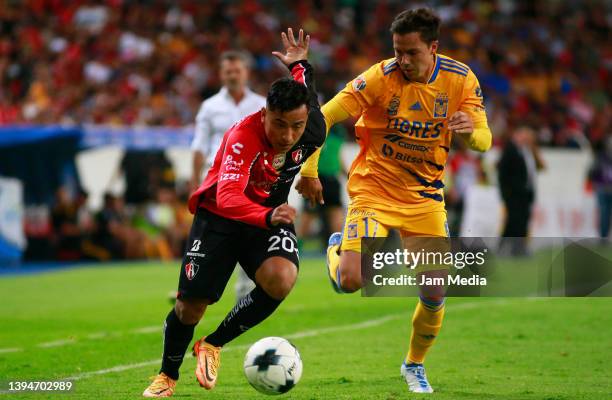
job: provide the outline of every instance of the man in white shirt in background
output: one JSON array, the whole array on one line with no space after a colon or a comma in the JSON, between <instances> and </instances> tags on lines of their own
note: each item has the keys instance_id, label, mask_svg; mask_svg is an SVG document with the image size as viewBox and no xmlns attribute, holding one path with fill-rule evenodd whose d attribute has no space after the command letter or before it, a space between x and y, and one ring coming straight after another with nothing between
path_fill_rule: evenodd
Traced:
<instances>
[{"instance_id":1,"label":"man in white shirt in background","mask_svg":"<svg viewBox=\"0 0 612 400\"><path fill-rule=\"evenodd\" d=\"M220 57L220 79L223 86L219 92L203 102L196 117L194 138L191 146L193 153L192 189L196 188L201 184L203 177L203 172L211 166L224 134L232 125L246 116L258 111L266 105L266 98L251 91L248 87L250 56L240 51L226 51ZM252 290L255 285L240 267L235 287L237 300L241 298Z\"/></svg>"}]
</instances>

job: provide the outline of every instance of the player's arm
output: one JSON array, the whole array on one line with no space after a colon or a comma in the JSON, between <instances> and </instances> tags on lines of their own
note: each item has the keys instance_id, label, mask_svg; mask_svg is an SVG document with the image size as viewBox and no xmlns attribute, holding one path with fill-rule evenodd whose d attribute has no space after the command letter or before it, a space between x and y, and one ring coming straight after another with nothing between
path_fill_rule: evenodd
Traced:
<instances>
[{"instance_id":1,"label":"player's arm","mask_svg":"<svg viewBox=\"0 0 612 400\"><path fill-rule=\"evenodd\" d=\"M453 114L449 120L448 129L454 134L456 134L463 138L472 150L483 152L488 150L491 146L492 142L492 134L488 126L483 100L483 96L477 78L470 70L464 84L463 94L463 100L457 113Z\"/></svg>"},{"instance_id":2,"label":"player's arm","mask_svg":"<svg viewBox=\"0 0 612 400\"><path fill-rule=\"evenodd\" d=\"M337 123L341 122L352 116L360 115L361 109L357 115L351 115L342 105L344 96L342 91L340 92L330 101L323 105L321 112L323 116L325 125L325 135L327 136L331 127ZM319 148L307 159L301 169L300 173L302 177L311 178L318 178L318 164L321 148Z\"/></svg>"},{"instance_id":3,"label":"player's arm","mask_svg":"<svg viewBox=\"0 0 612 400\"><path fill-rule=\"evenodd\" d=\"M207 159L207 155L210 151L209 147L211 131L211 126L207 110L208 110L205 103L203 103L196 117L194 136L191 147L193 151L193 156L192 175L191 182L192 188L197 188L201 182L202 169L206 165Z\"/></svg>"}]
</instances>

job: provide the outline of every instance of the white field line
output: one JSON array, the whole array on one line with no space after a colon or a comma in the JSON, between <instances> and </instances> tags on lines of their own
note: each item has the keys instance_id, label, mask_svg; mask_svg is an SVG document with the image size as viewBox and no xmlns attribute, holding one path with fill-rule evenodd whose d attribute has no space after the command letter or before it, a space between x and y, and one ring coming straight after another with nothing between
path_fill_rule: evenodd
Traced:
<instances>
[{"instance_id":1,"label":"white field line","mask_svg":"<svg viewBox=\"0 0 612 400\"><path fill-rule=\"evenodd\" d=\"M302 331L291 334L280 335L288 339L292 339L318 336L327 333L370 328L371 327L378 326L393 320L399 319L403 317L409 317L409 311L405 313L400 313L392 314L382 317L351 324L333 326L317 329ZM72 376L61 379L73 381L110 373L124 371L152 365L161 364L161 359L156 359L138 363L119 365L114 367L93 371L85 372ZM447 312L452 312L472 309L487 305L503 305L511 303L512 301L503 299L498 301L461 303L447 308ZM229 346L223 349L223 352L248 349L252 344ZM189 352L186 358L192 356Z\"/></svg>"},{"instance_id":2,"label":"white field line","mask_svg":"<svg viewBox=\"0 0 612 400\"><path fill-rule=\"evenodd\" d=\"M24 350L21 348L2 348L1 350L0 348L0 353L4 353L19 352Z\"/></svg>"},{"instance_id":3,"label":"white field line","mask_svg":"<svg viewBox=\"0 0 612 400\"><path fill-rule=\"evenodd\" d=\"M46 342L41 343L37 344L37 347L44 348L57 347L66 345L71 344L76 342L76 339L72 338L68 339L65 339Z\"/></svg>"},{"instance_id":4,"label":"white field line","mask_svg":"<svg viewBox=\"0 0 612 400\"><path fill-rule=\"evenodd\" d=\"M284 336L289 339L294 339L327 333L353 329L365 328L385 323L389 320L401 318L402 314L392 314L379 319L368 320L358 324L357 328L353 328L353 325L348 325L343 328L338 326L305 331ZM126 334L141 334L162 333L162 325L137 328L124 332L117 331L113 332L96 332L86 335L84 338L88 340L96 340L120 337ZM35 346L42 348L49 348L70 345L79 342L80 338L70 338L40 343ZM451 312L455 310L471 309L479 306L480 302L472 302L470 303L461 303L447 308L447 312ZM24 348L0 348L0 354L18 352L24 351ZM506 300L499 300L497 301L487 302L487 304L496 304L509 302ZM540 300L540 298L527 298L528 301Z\"/></svg>"}]
</instances>

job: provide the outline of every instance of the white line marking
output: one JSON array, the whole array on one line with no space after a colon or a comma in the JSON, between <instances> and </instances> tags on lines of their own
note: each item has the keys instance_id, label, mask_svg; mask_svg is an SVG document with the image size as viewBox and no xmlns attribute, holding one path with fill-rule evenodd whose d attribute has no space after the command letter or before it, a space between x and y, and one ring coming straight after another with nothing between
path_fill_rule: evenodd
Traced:
<instances>
[{"instance_id":1,"label":"white line marking","mask_svg":"<svg viewBox=\"0 0 612 400\"><path fill-rule=\"evenodd\" d=\"M163 326L159 325L160 326L151 326L135 329L129 331L129 333L136 334L160 333L160 335L163 331Z\"/></svg>"},{"instance_id":2,"label":"white line marking","mask_svg":"<svg viewBox=\"0 0 612 400\"><path fill-rule=\"evenodd\" d=\"M21 348L0 348L0 353L7 353L23 351L23 349Z\"/></svg>"},{"instance_id":3,"label":"white line marking","mask_svg":"<svg viewBox=\"0 0 612 400\"><path fill-rule=\"evenodd\" d=\"M46 348L62 346L69 344L75 343L76 339L72 338L70 339L66 339L47 342L41 343L38 344L37 347Z\"/></svg>"},{"instance_id":4,"label":"white line marking","mask_svg":"<svg viewBox=\"0 0 612 400\"><path fill-rule=\"evenodd\" d=\"M105 332L95 332L97 333L88 334L86 337L86 339L92 340L101 339L107 337L109 334Z\"/></svg>"},{"instance_id":5,"label":"white line marking","mask_svg":"<svg viewBox=\"0 0 612 400\"><path fill-rule=\"evenodd\" d=\"M368 320L352 324L333 326L281 335L283 337L290 339L318 336L325 333L345 331L350 330L363 329L381 325L387 322L412 315L408 312L392 314L380 318ZM63 380L78 380L98 375L103 375L108 373L119 372L157 364L161 364L161 359L157 359L133 364L129 364L121 365L101 370L85 372L69 377L63 378ZM484 305L488 306L493 305L504 305L513 302L509 300L502 299L495 301L462 303L448 307L446 311L456 311L473 309ZM229 346L223 349L223 352L239 350L250 348L251 344ZM185 358L193 357L189 353Z\"/></svg>"}]
</instances>

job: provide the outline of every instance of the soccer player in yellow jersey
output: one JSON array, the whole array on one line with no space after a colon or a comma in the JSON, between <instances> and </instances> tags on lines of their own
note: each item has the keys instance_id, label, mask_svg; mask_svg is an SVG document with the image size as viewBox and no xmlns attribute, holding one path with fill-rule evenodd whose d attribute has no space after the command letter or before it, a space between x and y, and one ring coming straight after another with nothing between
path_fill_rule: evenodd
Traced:
<instances>
[{"instance_id":1,"label":"soccer player in yellow jersey","mask_svg":"<svg viewBox=\"0 0 612 400\"><path fill-rule=\"evenodd\" d=\"M486 151L491 145L491 133L488 127L483 102L483 96L477 78L467 65L437 53L440 18L429 9L423 8L401 12L393 21L391 28L395 57L377 63L356 78L322 108L328 130L334 124L351 117L359 117L354 129L361 150L351 166L347 188L351 201L348 209L343 233L334 233L330 238L327 261L330 279L338 292L354 292L362 287L360 256L362 237L386 237L390 229L398 230L403 238L418 236L447 237L448 233L443 194L445 165L453 136L461 136L473 150ZM413 317L413 326L408 353L400 370L411 392L429 393L433 391L427 379L423 365L425 356L440 330L444 313L444 297L425 296L422 292ZM323 202L317 175L318 154L314 153L302 168L298 191L312 201Z\"/></svg>"}]
</instances>

